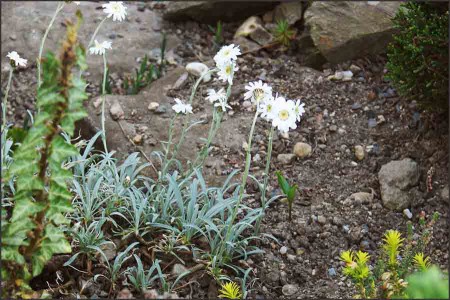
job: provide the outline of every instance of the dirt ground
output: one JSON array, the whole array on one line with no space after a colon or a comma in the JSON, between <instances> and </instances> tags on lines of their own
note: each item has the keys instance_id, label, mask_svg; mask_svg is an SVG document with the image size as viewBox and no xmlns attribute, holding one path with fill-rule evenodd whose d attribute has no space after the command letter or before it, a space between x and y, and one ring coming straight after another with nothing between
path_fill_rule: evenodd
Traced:
<instances>
[{"instance_id":1,"label":"dirt ground","mask_svg":"<svg viewBox=\"0 0 450 300\"><path fill-rule=\"evenodd\" d=\"M250 257L246 262L254 271L254 281L251 296L258 299L349 298L354 294L349 281L342 276L339 252L349 249L360 249L374 254L379 248L383 233L390 228L406 233L407 217L401 212L394 212L382 206L378 177L381 166L393 160L412 158L420 167L420 181L410 208L413 215L412 222L417 225L419 212L424 211L428 215L438 212L441 217L434 227L434 236L428 248L432 262L446 269L448 264L448 116L421 111L416 105L398 96L392 86L383 79L386 57L380 56L360 59L315 71L303 68L298 62L302 60L294 52L271 49L244 55L238 61L240 69L236 76L232 100L233 113L225 118L252 117L253 111L244 107L242 92L247 82L261 79L271 85L275 91L292 99L302 99L307 110L297 129L290 132L288 138L276 135L271 170L281 170L288 179L299 186L299 194L294 203L292 221L288 222L287 203L274 202L263 221L262 232L272 234L280 243L265 238L261 244L265 253ZM175 51L185 64L203 57L207 60L212 55L211 46L212 35L207 26L189 22L180 24L166 24L166 30L178 36L183 42ZM9 118L21 124L27 109L33 110L35 98L36 68L29 68L18 73L11 88ZM269 126L264 120L258 120L252 155L261 157L252 162L252 174L260 176L264 168ZM224 176L234 168L244 168L244 150L224 151L219 144L215 144L214 159L220 161L217 174ZM291 153L296 142L305 142L313 147L309 157L284 165L277 160L277 154ZM352 64L359 67L352 80L347 82L331 82L325 78L336 70L347 70ZM343 203L349 196L357 192L373 192L373 199L369 204ZM254 196L246 200L249 206L258 207L260 195L251 183L246 191ZM231 41L233 32L239 24L224 24L226 44ZM210 282L200 282L201 287L192 297L207 297ZM295 285L298 289L294 295L288 297L282 293L282 287L288 284ZM366 150L364 160L356 160L353 148L359 144ZM433 191L427 192L427 172L432 166L435 171L432 179ZM173 93L174 97L187 98L190 90L185 89ZM89 88L93 99L98 93L98 83L92 82ZM274 192L279 188L275 178L272 174L269 189ZM369 127L370 118L381 120L375 127ZM250 128L243 123L241 129L246 135ZM279 253L282 246L287 246L287 254ZM190 292L184 291L178 294L184 298ZM199 97L195 101L209 105ZM115 74L118 79L125 74Z\"/></svg>"}]
</instances>

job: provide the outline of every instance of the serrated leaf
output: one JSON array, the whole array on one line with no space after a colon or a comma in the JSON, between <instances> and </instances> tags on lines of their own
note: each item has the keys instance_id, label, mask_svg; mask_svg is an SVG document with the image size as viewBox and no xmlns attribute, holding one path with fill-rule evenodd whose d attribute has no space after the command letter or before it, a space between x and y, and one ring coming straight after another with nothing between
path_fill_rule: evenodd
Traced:
<instances>
[{"instance_id":1,"label":"serrated leaf","mask_svg":"<svg viewBox=\"0 0 450 300\"><path fill-rule=\"evenodd\" d=\"M59 162L61 163L71 156L76 155L78 155L78 151L75 146L72 145L65 141L61 136L56 136L58 137L55 137L51 144L52 150L51 155L51 159L55 161L55 162Z\"/></svg>"},{"instance_id":2,"label":"serrated leaf","mask_svg":"<svg viewBox=\"0 0 450 300\"><path fill-rule=\"evenodd\" d=\"M75 128L75 122L88 116L88 114L84 111L71 111L64 116L61 122L61 128L65 131L71 136L73 135Z\"/></svg>"},{"instance_id":3,"label":"serrated leaf","mask_svg":"<svg viewBox=\"0 0 450 300\"><path fill-rule=\"evenodd\" d=\"M26 172L26 174L23 173L18 177L16 182L17 186L17 191L21 192L22 191L29 191L40 190L44 189L44 184L41 179L36 176L33 176L33 173L27 172Z\"/></svg>"},{"instance_id":4,"label":"serrated leaf","mask_svg":"<svg viewBox=\"0 0 450 300\"><path fill-rule=\"evenodd\" d=\"M12 224L13 223L23 218L28 218L30 215L35 214L41 211L45 208L45 205L31 200L30 192L24 191L25 192L19 191L15 196L15 204L13 212L11 219Z\"/></svg>"},{"instance_id":5,"label":"serrated leaf","mask_svg":"<svg viewBox=\"0 0 450 300\"><path fill-rule=\"evenodd\" d=\"M53 225L49 224L46 228L44 234L43 239L40 246L38 251L33 255L32 260L32 273L33 277L39 275L42 271L44 267L46 262L50 260L53 255L57 253L71 253L71 248L63 233Z\"/></svg>"},{"instance_id":6,"label":"serrated leaf","mask_svg":"<svg viewBox=\"0 0 450 300\"><path fill-rule=\"evenodd\" d=\"M41 108L44 106L48 105L52 105L65 102L64 98L60 93L59 89L56 85L52 87L42 88L39 89L37 97L37 107Z\"/></svg>"},{"instance_id":7,"label":"serrated leaf","mask_svg":"<svg viewBox=\"0 0 450 300\"><path fill-rule=\"evenodd\" d=\"M52 161L49 165L50 169L51 169L52 173L50 178L51 184L55 184L60 186L62 188L66 188L67 186L67 181L69 181L73 178L73 174L69 171L65 169L61 168L61 164L60 163L58 164Z\"/></svg>"},{"instance_id":8,"label":"serrated leaf","mask_svg":"<svg viewBox=\"0 0 450 300\"><path fill-rule=\"evenodd\" d=\"M47 210L46 216L48 220L53 222L54 224L59 225L66 224L66 225L70 224L70 220L60 213L59 213L55 211L60 210L60 208L56 208L53 206L52 205L48 211ZM70 206L69 211L73 211L72 206L71 208Z\"/></svg>"},{"instance_id":9,"label":"serrated leaf","mask_svg":"<svg viewBox=\"0 0 450 300\"><path fill-rule=\"evenodd\" d=\"M61 186L52 184L54 185L50 185L49 194L48 193L48 198L51 204L51 205L55 205L63 201L69 201L73 198L72 197L71 193L66 189L61 187Z\"/></svg>"},{"instance_id":10,"label":"serrated leaf","mask_svg":"<svg viewBox=\"0 0 450 300\"><path fill-rule=\"evenodd\" d=\"M85 48L80 45L78 45L75 50L75 51L77 58L77 64L81 70L85 71L88 67L85 56Z\"/></svg>"},{"instance_id":11,"label":"serrated leaf","mask_svg":"<svg viewBox=\"0 0 450 300\"><path fill-rule=\"evenodd\" d=\"M77 87L76 87L69 89L69 102L72 103L81 103L88 98L87 94L84 91L84 90Z\"/></svg>"}]
</instances>

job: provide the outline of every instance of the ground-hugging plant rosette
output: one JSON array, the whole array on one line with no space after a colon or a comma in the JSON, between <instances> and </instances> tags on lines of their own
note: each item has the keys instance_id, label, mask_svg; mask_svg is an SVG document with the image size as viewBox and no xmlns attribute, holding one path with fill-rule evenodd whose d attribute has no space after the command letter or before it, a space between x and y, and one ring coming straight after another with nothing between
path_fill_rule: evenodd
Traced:
<instances>
[{"instance_id":1,"label":"ground-hugging plant rosette","mask_svg":"<svg viewBox=\"0 0 450 300\"><path fill-rule=\"evenodd\" d=\"M48 294L55 296L65 295L61 286L74 281L65 282L58 273L57 280L33 291L30 281L39 276L55 254L72 253L64 264L85 281L102 287L102 296L115 297L121 288L127 287L142 296L154 289L159 293L176 293L193 283L192 275L207 274L221 286L220 297L231 298L245 297L255 279L250 268L243 261L253 254L262 252L254 241L263 238L275 238L260 233L255 226L261 219L269 204L281 197L277 196L264 200L259 208L251 208L245 205L247 178L257 179L250 174L251 156L250 151L256 122L261 118L270 123L272 128L268 138L271 145L274 131L287 132L295 127L304 111L303 104L272 93L272 87L261 81L249 83L243 96L257 105L248 138L245 169L233 171L220 187L208 187L202 175L202 167L221 122L223 113L231 107L227 102L232 89L234 73L238 71L237 58L241 53L238 46L232 44L222 47L214 58L215 68L204 73L197 81L187 102L175 98L174 119L184 117L184 123L179 137L173 137L173 120L169 129L169 140L163 143L164 151L152 153L153 161L142 162L137 152L120 163L107 148L107 135L104 129L107 70L106 52L113 49L110 41L98 42L95 37L101 26L108 18L113 17L113 21L124 21L127 7L120 2L112 2L103 5L106 16L95 30L88 47L91 55L103 55L104 71L102 95L102 130L88 141L79 141L73 146L74 122L86 115L81 104L87 97L85 93L86 84L81 79L86 68L83 48L76 46L76 27L69 24L67 41L63 45L61 63L49 54L44 61L38 60L38 110L32 126L21 145L12 153L13 140L4 138L8 130L6 119L2 127L2 159L8 179L2 186L6 191L2 196L2 245L9 251L2 251L2 263L11 266L2 271L3 278L9 281L4 296L41 297ZM204 77L212 74L228 84L227 90L209 90L207 99L214 105L213 117L206 141L197 158L184 169L177 157L189 129L198 122L190 122L189 115L192 111L192 101ZM14 68L26 65L27 61L13 51L7 55L11 62L10 83ZM264 197L271 158L268 154L263 183L257 182ZM82 296L85 286L78 288L72 286L68 295ZM156 179L145 176L143 170L150 167L159 175ZM102 139L104 148L101 152L92 147L98 138ZM54 19L65 4L59 4L47 31L51 29ZM38 161L41 170L25 167ZM71 72L76 63L80 68L78 75ZM7 92L2 107L5 116ZM76 12L80 21L82 13Z\"/></svg>"}]
</instances>

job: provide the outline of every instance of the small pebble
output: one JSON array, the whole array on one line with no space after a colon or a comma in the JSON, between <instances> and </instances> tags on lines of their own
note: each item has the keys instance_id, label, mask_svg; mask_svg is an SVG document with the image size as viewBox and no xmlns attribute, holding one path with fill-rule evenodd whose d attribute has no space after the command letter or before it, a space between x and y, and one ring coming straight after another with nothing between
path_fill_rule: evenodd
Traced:
<instances>
[{"instance_id":1,"label":"small pebble","mask_svg":"<svg viewBox=\"0 0 450 300\"><path fill-rule=\"evenodd\" d=\"M153 111L154 111L159 107L159 103L155 102L151 102L148 107L148 110Z\"/></svg>"},{"instance_id":2,"label":"small pebble","mask_svg":"<svg viewBox=\"0 0 450 300\"><path fill-rule=\"evenodd\" d=\"M413 216L410 210L406 208L406 209L403 210L404 215L409 219L412 219Z\"/></svg>"},{"instance_id":3,"label":"small pebble","mask_svg":"<svg viewBox=\"0 0 450 300\"><path fill-rule=\"evenodd\" d=\"M283 255L287 253L287 249L288 250L286 246L282 246L279 251L281 255L282 254Z\"/></svg>"}]
</instances>

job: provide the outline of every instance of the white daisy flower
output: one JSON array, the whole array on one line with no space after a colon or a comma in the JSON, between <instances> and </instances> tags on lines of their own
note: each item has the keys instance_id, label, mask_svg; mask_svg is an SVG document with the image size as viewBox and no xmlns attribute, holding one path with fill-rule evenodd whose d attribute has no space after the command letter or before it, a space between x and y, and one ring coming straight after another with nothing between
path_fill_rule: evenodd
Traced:
<instances>
[{"instance_id":1,"label":"white daisy flower","mask_svg":"<svg viewBox=\"0 0 450 300\"><path fill-rule=\"evenodd\" d=\"M294 112L296 116L296 119L299 123L301 119L301 117L305 111L304 106L305 104L300 101L301 100L296 100L294 110Z\"/></svg>"},{"instance_id":2,"label":"white daisy flower","mask_svg":"<svg viewBox=\"0 0 450 300\"><path fill-rule=\"evenodd\" d=\"M265 83L264 83L260 80L261 81L251 82L244 88L248 91L244 93L244 100L251 99L252 102L256 102L258 104L263 101L272 97L272 87L271 87Z\"/></svg>"},{"instance_id":3,"label":"white daisy flower","mask_svg":"<svg viewBox=\"0 0 450 300\"><path fill-rule=\"evenodd\" d=\"M232 84L233 76L234 76L234 72L238 70L238 68L235 63L234 61L223 62L219 67L218 65L219 69L218 73L219 78L225 82L229 81L227 82L230 84Z\"/></svg>"},{"instance_id":4,"label":"white daisy flower","mask_svg":"<svg viewBox=\"0 0 450 300\"><path fill-rule=\"evenodd\" d=\"M261 117L268 121L272 121L274 118L274 110L275 100L273 96L270 96L272 97L266 99L262 102L260 104L257 109L260 114L261 112Z\"/></svg>"},{"instance_id":5,"label":"white daisy flower","mask_svg":"<svg viewBox=\"0 0 450 300\"><path fill-rule=\"evenodd\" d=\"M6 57L10 59L13 63L14 61L15 66L26 67L27 61L27 59L22 59L16 51L11 51L13 52L8 52L7 56Z\"/></svg>"},{"instance_id":6,"label":"white daisy flower","mask_svg":"<svg viewBox=\"0 0 450 300\"><path fill-rule=\"evenodd\" d=\"M111 42L107 41L100 43L96 40L94 42L94 46L89 49L91 54L99 55L103 55L105 53L106 49L112 49L111 46Z\"/></svg>"},{"instance_id":7,"label":"white daisy flower","mask_svg":"<svg viewBox=\"0 0 450 300\"><path fill-rule=\"evenodd\" d=\"M216 107L221 107L221 110L224 112L226 112L227 108L230 109L231 109L231 106L226 102L226 98L220 98L222 99L218 99L220 100L213 105Z\"/></svg>"},{"instance_id":8,"label":"white daisy flower","mask_svg":"<svg viewBox=\"0 0 450 300\"><path fill-rule=\"evenodd\" d=\"M73 1L73 3L77 4L75 5L80 5L82 3L79 1Z\"/></svg>"},{"instance_id":9,"label":"white daisy flower","mask_svg":"<svg viewBox=\"0 0 450 300\"><path fill-rule=\"evenodd\" d=\"M234 44L229 44L231 45L224 46L220 49L218 53L214 56L214 60L215 60L217 66L219 66L225 63L230 61L237 60L237 56L241 54L238 44L236 47Z\"/></svg>"},{"instance_id":10,"label":"white daisy flower","mask_svg":"<svg viewBox=\"0 0 450 300\"><path fill-rule=\"evenodd\" d=\"M113 17L113 21L123 21L125 18L127 13L126 12L127 7L122 4L124 2L120 1L111 1L107 4L103 4L102 6L104 9L104 13L108 14L107 18Z\"/></svg>"},{"instance_id":11,"label":"white daisy flower","mask_svg":"<svg viewBox=\"0 0 450 300\"><path fill-rule=\"evenodd\" d=\"M274 108L274 117L272 123L273 126L278 128L279 131L283 132L287 132L291 129L295 129L297 127L296 122L296 117L294 109L296 104L291 100L287 100L283 97L280 96L275 99Z\"/></svg>"},{"instance_id":12,"label":"white daisy flower","mask_svg":"<svg viewBox=\"0 0 450 300\"><path fill-rule=\"evenodd\" d=\"M208 92L208 96L205 98L211 103L215 103L213 102L219 101L226 98L226 94L224 88L222 88L217 92L213 89L209 89Z\"/></svg>"},{"instance_id":13,"label":"white daisy flower","mask_svg":"<svg viewBox=\"0 0 450 300\"><path fill-rule=\"evenodd\" d=\"M172 106L172 109L177 113L184 113L182 114L192 113L192 107L190 104L186 104L181 101L181 100L177 98L173 99L175 100L176 104Z\"/></svg>"}]
</instances>

